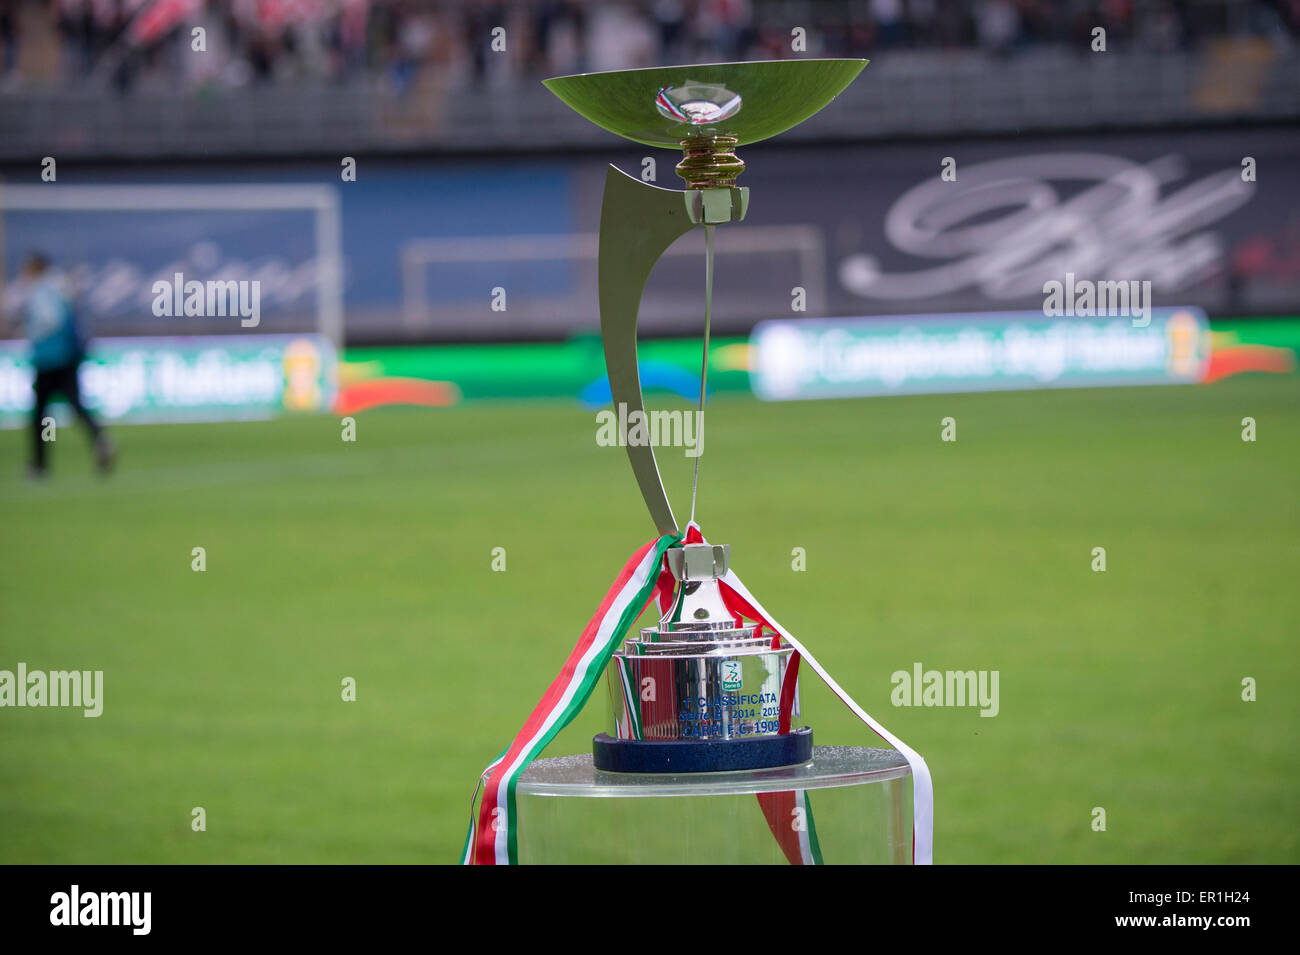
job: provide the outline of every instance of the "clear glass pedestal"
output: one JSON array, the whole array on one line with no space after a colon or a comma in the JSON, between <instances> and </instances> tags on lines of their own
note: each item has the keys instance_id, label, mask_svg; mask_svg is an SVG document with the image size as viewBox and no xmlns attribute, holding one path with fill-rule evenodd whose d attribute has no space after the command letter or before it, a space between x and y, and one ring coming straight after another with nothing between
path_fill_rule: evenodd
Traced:
<instances>
[{"instance_id":1,"label":"clear glass pedestal","mask_svg":"<svg viewBox=\"0 0 1300 955\"><path fill-rule=\"evenodd\" d=\"M627 774L596 771L589 754L541 759L530 765L517 784L518 858L521 864L904 864L911 862L911 799L904 781L911 775L906 761L894 750L856 747L816 746L810 762L790 767L722 773L660 774Z\"/></svg>"}]
</instances>

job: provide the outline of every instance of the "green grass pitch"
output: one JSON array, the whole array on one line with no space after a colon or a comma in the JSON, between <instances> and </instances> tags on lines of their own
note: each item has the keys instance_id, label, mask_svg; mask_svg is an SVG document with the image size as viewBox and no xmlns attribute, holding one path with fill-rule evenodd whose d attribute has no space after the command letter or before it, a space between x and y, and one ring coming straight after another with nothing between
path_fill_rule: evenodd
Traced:
<instances>
[{"instance_id":1,"label":"green grass pitch","mask_svg":"<svg viewBox=\"0 0 1300 955\"><path fill-rule=\"evenodd\" d=\"M59 431L50 483L36 487L22 477L26 433L0 433L0 668L105 670L104 715L92 720L71 709L0 709L0 862L451 862L459 855L476 774L508 741L555 672L625 558L653 532L621 449L596 447L593 412L559 402L377 412L359 416L356 443L343 443L338 420L327 416L258 423L116 428L122 466L107 482L92 475L84 436L74 425ZM812 648L861 704L927 757L936 783L936 862L1300 863L1300 753L1293 738L1300 721L1300 377L1245 377L1210 386L965 395L781 404L722 398L710 406L698 515L708 537L732 545L733 564L773 613ZM929 669L998 669L1001 712L891 706L889 674L919 662ZM874 738L822 694L805 711L821 742L873 744ZM596 699L550 752L582 752L605 721ZM680 518L689 501L689 459L671 450L660 455ZM957 419L957 442L939 440L944 416ZM1241 441L1241 418L1257 420L1258 441ZM191 571L191 549L205 547L207 571ZM492 572L492 548L506 548L506 572ZM1107 571L1091 570L1093 547L1106 548ZM356 679L357 702L341 701L343 678ZM205 808L207 831L191 831L192 808ZM792 548L806 549L807 571L792 571ZM1092 831L1093 807L1106 809L1107 831ZM1244 677L1257 680L1257 701L1242 701Z\"/></svg>"}]
</instances>

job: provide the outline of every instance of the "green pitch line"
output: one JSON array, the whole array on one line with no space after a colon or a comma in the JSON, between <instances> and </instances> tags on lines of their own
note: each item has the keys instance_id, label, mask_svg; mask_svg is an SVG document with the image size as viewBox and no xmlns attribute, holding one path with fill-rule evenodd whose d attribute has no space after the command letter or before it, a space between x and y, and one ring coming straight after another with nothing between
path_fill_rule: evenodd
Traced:
<instances>
[{"instance_id":1,"label":"green pitch line","mask_svg":"<svg viewBox=\"0 0 1300 955\"><path fill-rule=\"evenodd\" d=\"M26 434L0 433L0 669L103 669L104 715L88 720L79 709L0 709L0 862L413 862L454 860L464 835L467 801L479 770L507 742L551 678L627 554L653 534L620 449L596 446L594 412L559 401L361 413L352 445L331 416L242 424L119 428L120 473L100 483L76 426L60 430L49 484L32 487L21 477ZM937 862L1300 862L1295 792L1300 781L1297 621L1300 616L1300 377L1252 376L1210 386L941 396L765 405L736 395L714 401L698 515L711 540L728 543L743 579L866 708L927 757L936 780ZM999 670L999 711L891 706L891 674L919 663L928 670ZM850 715L809 686L805 712L821 742L872 744ZM598 705L562 735L552 752L581 752L605 722ZM666 448L659 458L675 502L688 493L691 460ZM957 442L940 441L941 418L956 418ZM1242 417L1256 419L1258 441L1241 441ZM492 548L506 548L507 571L492 572ZM818 819L823 854L834 862L834 841ZM356 679L357 702L340 700L343 678ZM1257 701L1241 701L1243 677L1257 680ZM206 548L206 572L191 571L193 547ZM207 832L191 831L193 808L206 809ZM1097 546L1107 548L1107 571L1089 569ZM807 571L792 571L792 548L805 548ZM1107 831L1092 831L1093 808L1106 809Z\"/></svg>"}]
</instances>

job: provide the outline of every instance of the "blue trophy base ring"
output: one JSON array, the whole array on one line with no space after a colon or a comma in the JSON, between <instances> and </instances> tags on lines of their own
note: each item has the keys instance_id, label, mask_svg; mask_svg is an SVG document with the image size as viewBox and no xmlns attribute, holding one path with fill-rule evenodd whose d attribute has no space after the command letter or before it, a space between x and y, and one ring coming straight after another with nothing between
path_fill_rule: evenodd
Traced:
<instances>
[{"instance_id":1,"label":"blue trophy base ring","mask_svg":"<svg viewBox=\"0 0 1300 955\"><path fill-rule=\"evenodd\" d=\"M593 738L593 763L597 770L626 773L674 773L727 772L788 766L807 762L812 758L813 738L811 728L805 727L785 734L736 739L685 741L615 739L603 733Z\"/></svg>"}]
</instances>

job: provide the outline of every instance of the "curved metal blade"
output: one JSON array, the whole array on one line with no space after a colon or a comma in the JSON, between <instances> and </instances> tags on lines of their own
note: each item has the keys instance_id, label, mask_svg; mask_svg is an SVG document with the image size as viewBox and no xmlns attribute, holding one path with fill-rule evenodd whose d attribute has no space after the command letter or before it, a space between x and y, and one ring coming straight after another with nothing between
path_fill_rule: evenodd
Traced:
<instances>
[{"instance_id":1,"label":"curved metal blade","mask_svg":"<svg viewBox=\"0 0 1300 955\"><path fill-rule=\"evenodd\" d=\"M626 408L626 414L617 414L631 466L654 523L660 533L680 533L660 477L653 450L649 443L627 442L626 423L644 418L645 410L638 369L636 337L638 310L647 280L656 262L673 242L697 225L743 219L749 191L740 187L681 191L652 186L609 166L602 203L598 260L599 308L607 370L615 409Z\"/></svg>"}]
</instances>

